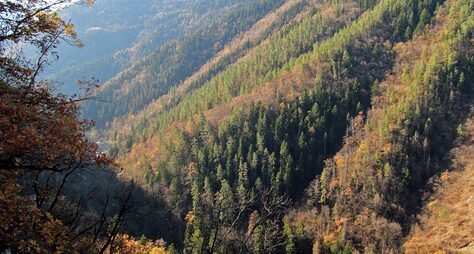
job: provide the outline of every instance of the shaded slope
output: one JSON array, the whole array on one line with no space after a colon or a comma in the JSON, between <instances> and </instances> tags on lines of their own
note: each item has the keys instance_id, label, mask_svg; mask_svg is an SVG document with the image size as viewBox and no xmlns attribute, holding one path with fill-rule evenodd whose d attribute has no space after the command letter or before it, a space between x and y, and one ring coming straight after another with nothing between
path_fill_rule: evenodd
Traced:
<instances>
[{"instance_id":1,"label":"shaded slope","mask_svg":"<svg viewBox=\"0 0 474 254\"><path fill-rule=\"evenodd\" d=\"M461 135L455 142L454 149L449 153L452 158L452 164L447 172L442 173L440 177L433 179L433 184L436 191L429 199L422 212L418 217L420 221L413 228L404 246L405 253L433 253L439 251L466 253L474 253L474 144L474 112L471 108L471 113L466 122L458 127L460 131Z\"/></svg>"}]
</instances>

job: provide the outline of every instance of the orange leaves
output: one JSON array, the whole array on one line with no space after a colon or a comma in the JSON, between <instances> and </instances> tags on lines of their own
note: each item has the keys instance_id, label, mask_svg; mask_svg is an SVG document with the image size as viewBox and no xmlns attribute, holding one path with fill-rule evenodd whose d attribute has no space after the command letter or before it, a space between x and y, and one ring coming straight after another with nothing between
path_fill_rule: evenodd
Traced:
<instances>
[{"instance_id":1,"label":"orange leaves","mask_svg":"<svg viewBox=\"0 0 474 254\"><path fill-rule=\"evenodd\" d=\"M327 233L323 236L323 242L325 246L330 246L340 241L343 233L349 220L345 217L341 217L335 221L335 229Z\"/></svg>"},{"instance_id":2,"label":"orange leaves","mask_svg":"<svg viewBox=\"0 0 474 254\"><path fill-rule=\"evenodd\" d=\"M359 146L357 152L363 154L367 154L369 150L368 150L369 148L367 143L365 142L361 142Z\"/></svg>"},{"instance_id":3,"label":"orange leaves","mask_svg":"<svg viewBox=\"0 0 474 254\"><path fill-rule=\"evenodd\" d=\"M0 173L0 242L8 244L4 247L11 248L13 252L28 253L34 252L37 253L47 253L70 249L67 245L67 229L62 223L54 219L48 214L44 214L39 211L30 199L20 196L20 188L11 180L4 173Z\"/></svg>"},{"instance_id":4,"label":"orange leaves","mask_svg":"<svg viewBox=\"0 0 474 254\"><path fill-rule=\"evenodd\" d=\"M342 228L346 223L349 220L345 217L341 217L335 221L336 227L337 225L339 232L341 228L342 230Z\"/></svg>"},{"instance_id":5,"label":"orange leaves","mask_svg":"<svg viewBox=\"0 0 474 254\"><path fill-rule=\"evenodd\" d=\"M75 241L71 237L69 229L48 212L55 212L53 208L63 198L61 191L68 175L76 170L114 164L103 154L97 153L97 146L86 139L85 133L91 126L90 122L79 119L78 105L65 96L52 94L47 82L37 82L37 77L46 63L46 58L59 43L59 39L71 39L79 43L73 25L64 22L54 8L60 5L70 3L70 0L42 1L8 1L4 4L9 8L0 8L0 16L12 18L6 20L0 35L0 51L5 51L5 45L23 42L25 46L36 50L40 56L30 61L22 60L24 55L4 56L0 57L1 74L0 81L0 241L2 248L9 248L14 253L74 253ZM61 185L49 180L54 177L52 172L66 172ZM15 182L20 175L23 179L24 193ZM82 248L93 248L92 244ZM47 180L40 179L47 175Z\"/></svg>"},{"instance_id":6,"label":"orange leaves","mask_svg":"<svg viewBox=\"0 0 474 254\"><path fill-rule=\"evenodd\" d=\"M103 165L112 164L112 161L102 154L97 154L97 146L87 141L84 133L90 126L90 122L80 121L77 117L77 106L62 97L54 97L45 89L34 87L24 87L14 88L4 86L5 93L1 96L0 111L0 150L3 154L0 165L5 169L12 169L33 168L37 170L50 169L58 165L65 166L72 163L93 163Z\"/></svg>"},{"instance_id":7,"label":"orange leaves","mask_svg":"<svg viewBox=\"0 0 474 254\"><path fill-rule=\"evenodd\" d=\"M286 103L282 102L279 104L279 108L282 109L284 109L286 105L284 104Z\"/></svg>"},{"instance_id":8,"label":"orange leaves","mask_svg":"<svg viewBox=\"0 0 474 254\"><path fill-rule=\"evenodd\" d=\"M337 241L337 234L334 232L330 232L332 233L329 233L325 235L324 234L323 241L325 246L330 246L335 242Z\"/></svg>"},{"instance_id":9,"label":"orange leaves","mask_svg":"<svg viewBox=\"0 0 474 254\"><path fill-rule=\"evenodd\" d=\"M47 220L43 225L41 229L41 232L44 238L46 243L49 245L55 245L57 244L64 245L68 244L64 236L68 233L66 229L59 220L55 220L50 214L46 214Z\"/></svg>"},{"instance_id":10,"label":"orange leaves","mask_svg":"<svg viewBox=\"0 0 474 254\"><path fill-rule=\"evenodd\" d=\"M450 176L448 172L444 172L442 173L440 178L442 182L446 182L448 181Z\"/></svg>"}]
</instances>

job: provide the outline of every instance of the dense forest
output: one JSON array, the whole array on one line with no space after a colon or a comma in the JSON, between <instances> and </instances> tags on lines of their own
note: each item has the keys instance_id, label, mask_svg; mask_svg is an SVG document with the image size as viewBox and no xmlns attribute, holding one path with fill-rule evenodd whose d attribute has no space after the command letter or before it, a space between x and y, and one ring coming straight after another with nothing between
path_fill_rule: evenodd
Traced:
<instances>
[{"instance_id":1,"label":"dense forest","mask_svg":"<svg viewBox=\"0 0 474 254\"><path fill-rule=\"evenodd\" d=\"M16 253L48 253L53 252L108 253L423 253L469 251L474 245L474 236L469 228L473 221L464 215L474 212L465 202L474 194L473 185L463 186L462 201L453 205L456 188L472 176L472 136L474 61L474 1L468 0L247 0L231 6L225 1L219 1L196 12L206 17L188 31L143 50L147 55L138 60L130 56L121 59L130 65L122 70L106 57L76 70L80 72L90 67L111 78L99 87L96 82L80 81L87 93L70 97L55 93L48 82L38 77L62 39L82 44L72 25L61 18L53 5L40 1L1 3L0 66L0 250ZM19 51L16 56L9 53L19 41L37 50L36 61L28 61L29 51ZM181 17L182 13L164 20L163 27ZM437 244L426 244L430 235L436 235ZM223 14L203 14L220 10Z\"/></svg>"},{"instance_id":2,"label":"dense forest","mask_svg":"<svg viewBox=\"0 0 474 254\"><path fill-rule=\"evenodd\" d=\"M167 92L171 86L187 77L208 61L215 54L222 49L225 44L240 32L244 30L270 10L281 4L282 0L261 0L243 7L237 11L227 15L220 20L215 21L205 27L194 32L180 40L163 46L144 61L120 74L119 78L108 84L100 93L102 99L115 102L113 104L89 102L90 105L84 105L84 116L95 119L101 119L97 123L100 128L106 121L114 117L129 113L133 113L142 108L156 98ZM140 80L136 80L131 88L127 84L138 76L142 76ZM150 70L145 74L139 74L145 70ZM125 95L120 90L127 90Z\"/></svg>"}]
</instances>

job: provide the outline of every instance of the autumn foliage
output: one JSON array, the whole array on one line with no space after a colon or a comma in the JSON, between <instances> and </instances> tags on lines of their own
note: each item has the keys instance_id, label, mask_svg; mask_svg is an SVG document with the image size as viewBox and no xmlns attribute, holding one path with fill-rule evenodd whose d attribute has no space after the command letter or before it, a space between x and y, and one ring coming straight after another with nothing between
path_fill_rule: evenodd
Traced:
<instances>
[{"instance_id":1,"label":"autumn foliage","mask_svg":"<svg viewBox=\"0 0 474 254\"><path fill-rule=\"evenodd\" d=\"M66 210L69 203L62 198L62 190L68 176L77 171L88 168L113 166L113 162L104 155L97 152L97 146L86 139L85 132L92 126L92 122L80 119L77 102L84 99L77 97L71 98L53 94L49 83L37 80L38 75L46 64L54 49L62 39L80 44L72 25L62 20L54 8L71 2L67 0L49 1L32 0L28 1L8 1L0 3L0 167L0 249L21 253L73 252L77 250L93 250L103 242L99 240L89 246L81 247L77 245L81 236L80 231L68 228L58 219L54 217L53 212L59 206ZM20 42L37 50L37 55L32 59L27 59L18 46Z\"/></svg>"},{"instance_id":2,"label":"autumn foliage","mask_svg":"<svg viewBox=\"0 0 474 254\"><path fill-rule=\"evenodd\" d=\"M50 214L44 213L36 207L35 203L31 199L22 196L20 187L9 178L4 175L0 175L0 250L10 249L20 253L47 253L59 251L64 251L68 249L69 243L67 236L67 228L58 220L52 218Z\"/></svg>"}]
</instances>

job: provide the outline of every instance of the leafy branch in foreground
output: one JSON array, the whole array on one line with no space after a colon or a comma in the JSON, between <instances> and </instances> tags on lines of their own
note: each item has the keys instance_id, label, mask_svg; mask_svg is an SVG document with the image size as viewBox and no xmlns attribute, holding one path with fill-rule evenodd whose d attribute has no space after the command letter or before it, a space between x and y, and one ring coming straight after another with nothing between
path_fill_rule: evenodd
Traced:
<instances>
[{"instance_id":1,"label":"leafy branch in foreground","mask_svg":"<svg viewBox=\"0 0 474 254\"><path fill-rule=\"evenodd\" d=\"M41 72L51 56L55 56L54 50L61 41L72 42L78 46L82 45L75 32L73 25L63 20L57 13L57 9L73 3L69 0L46 1L39 0L9 1L0 3L0 224L0 251L43 253L70 251L102 253L111 248L127 214L133 206L132 193L135 186L131 185L112 196L109 183L108 190L103 200L97 190L80 194L77 200L66 198L65 193L71 178L76 181L88 173L117 166L105 154L99 153L97 145L88 141L85 134L94 124L90 121L80 119L77 102L86 99L77 97L69 98L63 95L53 95L48 82L38 80L37 76ZM29 60L22 50L22 45L35 49L37 54ZM95 205L95 212L90 209L92 201L97 202L106 201ZM87 0L88 5L94 1Z\"/></svg>"}]
</instances>

